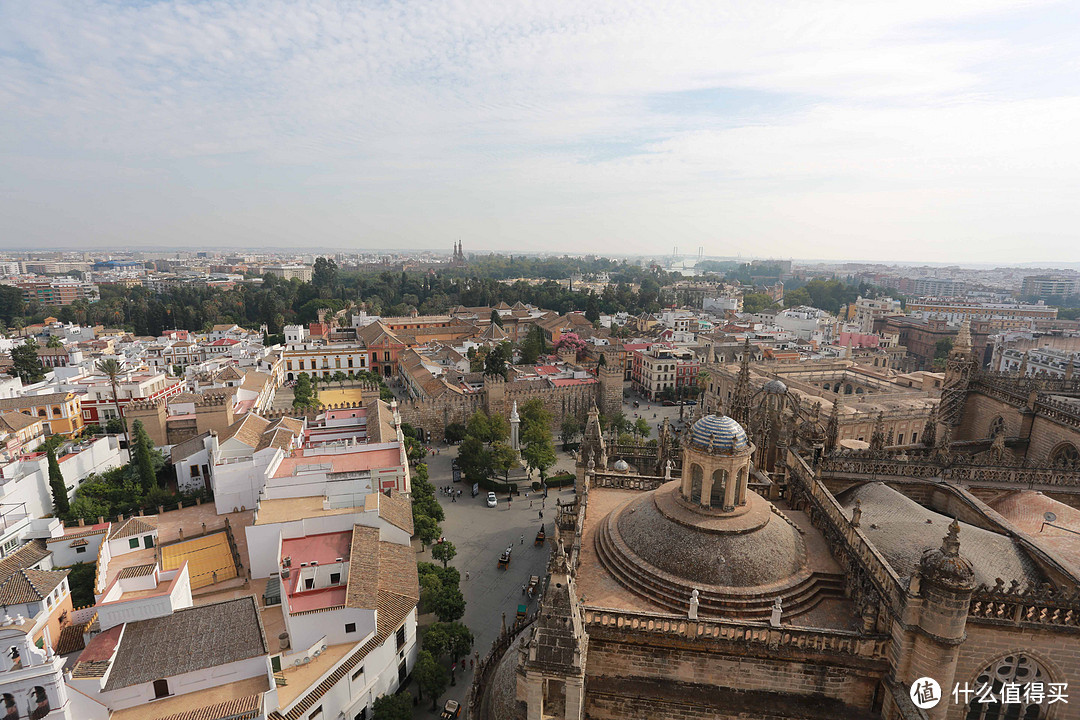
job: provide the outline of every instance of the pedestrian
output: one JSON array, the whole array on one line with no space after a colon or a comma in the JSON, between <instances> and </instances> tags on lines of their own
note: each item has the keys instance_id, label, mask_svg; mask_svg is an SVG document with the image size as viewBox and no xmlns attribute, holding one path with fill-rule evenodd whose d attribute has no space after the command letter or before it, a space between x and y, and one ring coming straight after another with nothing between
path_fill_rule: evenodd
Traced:
<instances>
[{"instance_id":1,"label":"pedestrian","mask_svg":"<svg viewBox=\"0 0 1080 720\"><path fill-rule=\"evenodd\" d=\"M540 510L538 516L539 514L539 519L543 520L543 510Z\"/></svg>"},{"instance_id":2,"label":"pedestrian","mask_svg":"<svg viewBox=\"0 0 1080 720\"><path fill-rule=\"evenodd\" d=\"M523 533L520 537L520 542L519 544L523 545L524 537Z\"/></svg>"},{"instance_id":3,"label":"pedestrian","mask_svg":"<svg viewBox=\"0 0 1080 720\"><path fill-rule=\"evenodd\" d=\"M534 508L533 507L533 500L530 500L530 509Z\"/></svg>"},{"instance_id":4,"label":"pedestrian","mask_svg":"<svg viewBox=\"0 0 1080 720\"><path fill-rule=\"evenodd\" d=\"M468 581L470 578L470 572L468 571L466 571L465 576L466 581Z\"/></svg>"},{"instance_id":5,"label":"pedestrian","mask_svg":"<svg viewBox=\"0 0 1080 720\"><path fill-rule=\"evenodd\" d=\"M522 593L525 594L526 592L527 587L526 584L523 583L522 588Z\"/></svg>"}]
</instances>

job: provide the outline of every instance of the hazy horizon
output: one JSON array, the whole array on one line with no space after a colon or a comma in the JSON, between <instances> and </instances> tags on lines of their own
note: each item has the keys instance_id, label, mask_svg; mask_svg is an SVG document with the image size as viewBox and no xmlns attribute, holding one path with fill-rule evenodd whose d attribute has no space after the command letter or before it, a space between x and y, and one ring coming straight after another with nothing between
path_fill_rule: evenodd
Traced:
<instances>
[{"instance_id":1,"label":"hazy horizon","mask_svg":"<svg viewBox=\"0 0 1080 720\"><path fill-rule=\"evenodd\" d=\"M1080 8L1066 2L838 3L812 7L797 3L468 3L464 4L285 2L38 2L0 7L0 247L16 249L139 247L294 250L324 247L353 251L447 249L460 236L468 252L560 252L658 256L679 254L817 259L821 261L1062 265L1077 262L1080 90L1075 81Z\"/></svg>"}]
</instances>

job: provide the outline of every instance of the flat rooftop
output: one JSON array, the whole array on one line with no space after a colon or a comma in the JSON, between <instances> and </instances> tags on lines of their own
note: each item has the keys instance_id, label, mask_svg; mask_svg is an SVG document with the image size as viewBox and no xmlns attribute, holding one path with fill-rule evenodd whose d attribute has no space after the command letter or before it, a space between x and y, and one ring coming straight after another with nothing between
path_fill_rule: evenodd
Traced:
<instances>
[{"instance_id":1,"label":"flat rooftop","mask_svg":"<svg viewBox=\"0 0 1080 720\"><path fill-rule=\"evenodd\" d=\"M365 508L349 507L323 509L323 496L312 496L295 498L265 499L259 503L258 514L255 525L262 525L292 521L306 518L338 515L362 512L368 510L366 506L369 495L365 497Z\"/></svg>"},{"instance_id":2,"label":"flat rooftop","mask_svg":"<svg viewBox=\"0 0 1080 720\"><path fill-rule=\"evenodd\" d=\"M275 478L294 476L305 471L305 466L329 466L324 472L340 473L362 471L396 466L400 464L400 452L398 448L369 449L359 444L354 452L319 455L291 455L283 458L274 474Z\"/></svg>"}]
</instances>

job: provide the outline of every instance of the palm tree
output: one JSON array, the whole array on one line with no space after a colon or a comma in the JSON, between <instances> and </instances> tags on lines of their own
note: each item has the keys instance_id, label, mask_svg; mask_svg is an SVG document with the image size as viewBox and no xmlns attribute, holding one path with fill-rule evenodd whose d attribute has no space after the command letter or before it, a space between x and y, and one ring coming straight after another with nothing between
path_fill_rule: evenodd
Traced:
<instances>
[{"instance_id":1,"label":"palm tree","mask_svg":"<svg viewBox=\"0 0 1080 720\"><path fill-rule=\"evenodd\" d=\"M126 426L120 406L118 402L118 379L123 370L121 363L114 358L108 358L97 361L96 365L96 370L107 377L111 386L113 401L117 416L123 425L124 429L123 435L126 442L127 439ZM130 443L128 443L128 448L129 463L131 459L131 452Z\"/></svg>"}]
</instances>

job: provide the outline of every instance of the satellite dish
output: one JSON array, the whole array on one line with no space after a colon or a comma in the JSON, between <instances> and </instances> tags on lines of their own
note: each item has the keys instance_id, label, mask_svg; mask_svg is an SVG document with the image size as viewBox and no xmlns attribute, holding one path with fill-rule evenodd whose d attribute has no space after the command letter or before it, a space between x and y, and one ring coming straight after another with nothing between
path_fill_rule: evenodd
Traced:
<instances>
[{"instance_id":1,"label":"satellite dish","mask_svg":"<svg viewBox=\"0 0 1080 720\"><path fill-rule=\"evenodd\" d=\"M1054 522L1058 519L1055 513L1051 511L1044 512L1044 518L1045 522L1050 523Z\"/></svg>"}]
</instances>

